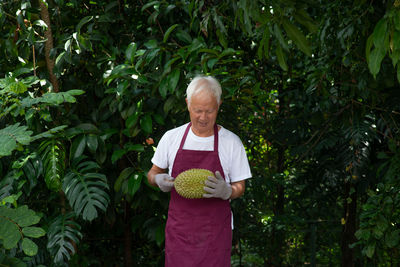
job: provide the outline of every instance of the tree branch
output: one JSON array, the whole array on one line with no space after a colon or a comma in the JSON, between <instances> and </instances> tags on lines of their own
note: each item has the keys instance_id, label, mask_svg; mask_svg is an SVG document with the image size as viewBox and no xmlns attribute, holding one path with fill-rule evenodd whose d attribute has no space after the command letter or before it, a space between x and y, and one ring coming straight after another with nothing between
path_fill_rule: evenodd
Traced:
<instances>
[{"instance_id":1,"label":"tree branch","mask_svg":"<svg viewBox=\"0 0 400 267\"><path fill-rule=\"evenodd\" d=\"M38 0L41 11L41 16L42 20L46 23L48 28L47 29L45 33L45 37L47 40L45 44L45 55L46 63L49 74L49 79L53 87L54 92L58 92L59 90L59 86L57 77L54 75L53 70L55 65L55 61L54 60L50 58L50 52L53 47L53 37L52 33L51 28L50 18L47 6L46 5L43 1L44 0Z\"/></svg>"}]
</instances>

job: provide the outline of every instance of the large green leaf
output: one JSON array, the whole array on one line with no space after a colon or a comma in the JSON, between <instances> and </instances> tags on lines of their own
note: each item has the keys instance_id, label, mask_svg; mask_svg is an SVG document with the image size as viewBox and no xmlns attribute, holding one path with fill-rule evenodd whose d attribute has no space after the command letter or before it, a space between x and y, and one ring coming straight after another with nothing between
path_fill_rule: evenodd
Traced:
<instances>
[{"instance_id":1,"label":"large green leaf","mask_svg":"<svg viewBox=\"0 0 400 267\"><path fill-rule=\"evenodd\" d=\"M137 48L137 44L134 42L133 42L129 44L125 52L125 56L129 63L130 62L132 64L134 63L134 59L136 55Z\"/></svg>"},{"instance_id":2,"label":"large green leaf","mask_svg":"<svg viewBox=\"0 0 400 267\"><path fill-rule=\"evenodd\" d=\"M65 170L65 149L61 141L56 139L52 138L41 143L38 151L41 156L43 163L45 180L47 187L51 190L58 192L61 188L61 180L64 174Z\"/></svg>"},{"instance_id":3,"label":"large green leaf","mask_svg":"<svg viewBox=\"0 0 400 267\"><path fill-rule=\"evenodd\" d=\"M169 92L172 93L174 92L176 88L180 78L180 70L178 69L174 69L168 76L167 80L168 88Z\"/></svg>"},{"instance_id":4,"label":"large green leaf","mask_svg":"<svg viewBox=\"0 0 400 267\"><path fill-rule=\"evenodd\" d=\"M389 232L386 234L385 243L389 248L393 248L399 245L400 243L400 230L395 230L390 232Z\"/></svg>"},{"instance_id":5,"label":"large green leaf","mask_svg":"<svg viewBox=\"0 0 400 267\"><path fill-rule=\"evenodd\" d=\"M38 246L30 239L28 238L24 238L22 241L22 242L21 246L25 254L29 256L33 256L37 254L38 250Z\"/></svg>"},{"instance_id":6,"label":"large green leaf","mask_svg":"<svg viewBox=\"0 0 400 267\"><path fill-rule=\"evenodd\" d=\"M281 46L278 46L276 50L276 54L278 61L279 64L281 68L285 71L289 70L288 69L288 66L287 66L283 51L282 50Z\"/></svg>"},{"instance_id":7,"label":"large green leaf","mask_svg":"<svg viewBox=\"0 0 400 267\"><path fill-rule=\"evenodd\" d=\"M38 139L45 138L49 138L54 136L54 134L58 133L64 130L67 126L68 125L62 125L53 128L47 131L41 133L32 137L31 140L32 141L34 141Z\"/></svg>"},{"instance_id":8,"label":"large green leaf","mask_svg":"<svg viewBox=\"0 0 400 267\"><path fill-rule=\"evenodd\" d=\"M29 209L26 205L14 209L4 206L0 206L0 238L5 249L9 249L16 248L19 241L22 240L22 248L25 254L29 256L33 256L37 254L38 249L36 244L31 240L27 237L37 238L42 236L46 233L42 228L38 227L31 227L40 221L40 217L36 215L34 211Z\"/></svg>"},{"instance_id":9,"label":"large green leaf","mask_svg":"<svg viewBox=\"0 0 400 267\"><path fill-rule=\"evenodd\" d=\"M387 30L388 22L386 18L382 18L376 25L373 32L373 42L376 48L379 48L385 50L387 49L384 47L385 43L385 39L387 34Z\"/></svg>"},{"instance_id":10,"label":"large green leaf","mask_svg":"<svg viewBox=\"0 0 400 267\"><path fill-rule=\"evenodd\" d=\"M79 95L83 95L86 91L75 89L64 92L57 92L59 93L49 92L44 94L40 97L34 97L36 98L28 97L24 98L20 104L24 107L30 107L35 104L44 103L52 105L57 105L61 104L65 102L70 103L75 103L77 99L73 96Z\"/></svg>"},{"instance_id":11,"label":"large green leaf","mask_svg":"<svg viewBox=\"0 0 400 267\"><path fill-rule=\"evenodd\" d=\"M79 244L79 240L82 238L82 234L80 231L81 227L74 219L74 213L69 213L65 215L60 215L51 222L49 229L47 234L48 238L47 248L51 254L56 264L64 262L65 260L69 260L74 253L76 252L73 244Z\"/></svg>"},{"instance_id":12,"label":"large green leaf","mask_svg":"<svg viewBox=\"0 0 400 267\"><path fill-rule=\"evenodd\" d=\"M385 56L386 52L381 48L374 48L371 52L369 56L368 65L368 67L371 73L375 78L378 73L379 73L381 67L381 63Z\"/></svg>"},{"instance_id":13,"label":"large green leaf","mask_svg":"<svg viewBox=\"0 0 400 267\"><path fill-rule=\"evenodd\" d=\"M72 143L70 150L70 158L73 159L80 157L83 153L86 146L86 135L81 135L76 137Z\"/></svg>"},{"instance_id":14,"label":"large green leaf","mask_svg":"<svg viewBox=\"0 0 400 267\"><path fill-rule=\"evenodd\" d=\"M28 88L27 87L23 82L13 78L5 78L7 79L2 79L1 85L5 88L2 90L0 90L0 95L3 94L13 94L17 95L22 94L26 92Z\"/></svg>"},{"instance_id":15,"label":"large green leaf","mask_svg":"<svg viewBox=\"0 0 400 267\"><path fill-rule=\"evenodd\" d=\"M150 114L145 114L142 118L141 116L140 123L141 129L146 133L151 133L152 131L152 118Z\"/></svg>"},{"instance_id":16,"label":"large green leaf","mask_svg":"<svg viewBox=\"0 0 400 267\"><path fill-rule=\"evenodd\" d=\"M296 26L291 23L288 19L284 18L283 21L283 26L287 34L292 41L296 44L298 48L306 54L306 55L311 56L312 53L310 44L309 43L304 35Z\"/></svg>"},{"instance_id":17,"label":"large green leaf","mask_svg":"<svg viewBox=\"0 0 400 267\"><path fill-rule=\"evenodd\" d=\"M105 175L97 172L100 167L98 164L92 161L87 161L85 157L80 157L74 160L70 169L64 178L62 189L63 189L70 204L74 211L85 220L91 221L99 216L97 210L98 209L105 211L110 201L109 196L106 190L109 189Z\"/></svg>"},{"instance_id":18,"label":"large green leaf","mask_svg":"<svg viewBox=\"0 0 400 267\"><path fill-rule=\"evenodd\" d=\"M28 130L28 126L20 126L20 123L16 123L16 124L8 126L5 128L0 130L0 157L5 156L11 155L12 152L17 149L19 145L27 145L30 143L31 139L32 131Z\"/></svg>"},{"instance_id":19,"label":"large green leaf","mask_svg":"<svg viewBox=\"0 0 400 267\"><path fill-rule=\"evenodd\" d=\"M131 197L137 192L141 185L142 177L143 179L143 175L142 173L138 173L134 168L130 167L128 167L123 170L120 174L114 185L114 188L116 192L121 192L130 196Z\"/></svg>"}]
</instances>

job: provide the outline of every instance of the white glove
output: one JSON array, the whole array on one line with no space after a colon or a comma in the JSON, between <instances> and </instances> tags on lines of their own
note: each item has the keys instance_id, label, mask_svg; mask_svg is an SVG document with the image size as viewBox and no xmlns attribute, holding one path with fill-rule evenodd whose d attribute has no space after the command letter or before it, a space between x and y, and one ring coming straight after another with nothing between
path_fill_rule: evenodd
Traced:
<instances>
[{"instance_id":1,"label":"white glove","mask_svg":"<svg viewBox=\"0 0 400 267\"><path fill-rule=\"evenodd\" d=\"M160 174L156 174L155 177L155 181L158 186L163 192L167 192L171 191L171 190L174 185L174 178L170 176L166 173L162 173Z\"/></svg>"},{"instance_id":2,"label":"white glove","mask_svg":"<svg viewBox=\"0 0 400 267\"><path fill-rule=\"evenodd\" d=\"M216 177L209 176L207 181L206 179L205 184L206 185L204 189L207 193L202 196L205 198L212 198L210 197L219 198L225 200L229 199L232 193L232 188L230 184L226 183L225 179L221 176L221 175L218 171L215 173Z\"/></svg>"}]
</instances>

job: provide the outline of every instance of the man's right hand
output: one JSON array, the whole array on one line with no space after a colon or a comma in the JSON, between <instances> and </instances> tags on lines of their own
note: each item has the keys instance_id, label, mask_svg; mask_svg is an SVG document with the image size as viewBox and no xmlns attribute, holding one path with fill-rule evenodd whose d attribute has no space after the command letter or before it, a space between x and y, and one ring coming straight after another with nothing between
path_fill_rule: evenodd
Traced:
<instances>
[{"instance_id":1,"label":"man's right hand","mask_svg":"<svg viewBox=\"0 0 400 267\"><path fill-rule=\"evenodd\" d=\"M155 177L155 181L158 186L163 192L167 192L171 191L171 190L174 185L174 178L169 175L166 173L160 173L162 174L157 174L153 177Z\"/></svg>"}]
</instances>

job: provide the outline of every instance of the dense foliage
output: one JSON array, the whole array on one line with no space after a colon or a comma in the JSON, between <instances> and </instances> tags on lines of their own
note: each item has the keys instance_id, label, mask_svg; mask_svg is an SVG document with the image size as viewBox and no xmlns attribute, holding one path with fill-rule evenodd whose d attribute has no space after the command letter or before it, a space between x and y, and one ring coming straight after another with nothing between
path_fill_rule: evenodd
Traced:
<instances>
[{"instance_id":1,"label":"dense foliage","mask_svg":"<svg viewBox=\"0 0 400 267\"><path fill-rule=\"evenodd\" d=\"M4 0L0 5L0 266L162 266L164 234L169 195L149 185L146 178L157 142L165 131L188 121L184 98L186 86L191 78L199 74L214 75L221 81L224 99L217 122L238 134L246 146L253 175L242 198L232 201L235 223L231 266L396 266L400 264L400 156L399 141L400 89L400 1L279 1L251 0L229 1L194 0L132 1L77 0Z\"/></svg>"}]
</instances>

